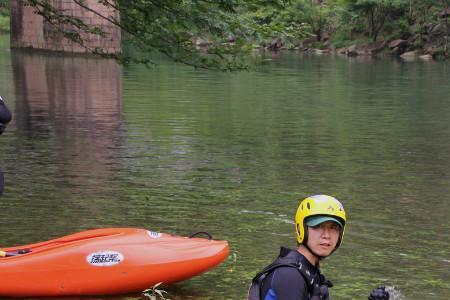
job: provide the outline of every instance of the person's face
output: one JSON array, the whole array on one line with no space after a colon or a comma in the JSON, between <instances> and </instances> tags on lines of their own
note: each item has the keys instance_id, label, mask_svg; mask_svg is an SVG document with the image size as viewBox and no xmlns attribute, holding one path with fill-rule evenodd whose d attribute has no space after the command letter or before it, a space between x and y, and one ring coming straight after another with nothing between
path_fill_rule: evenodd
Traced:
<instances>
[{"instance_id":1,"label":"person's face","mask_svg":"<svg viewBox=\"0 0 450 300\"><path fill-rule=\"evenodd\" d=\"M340 226L336 223L332 221L327 221L316 226L314 227L308 227L308 245L313 252L320 256L326 257L330 255L335 248L339 237L340 231Z\"/></svg>"}]
</instances>

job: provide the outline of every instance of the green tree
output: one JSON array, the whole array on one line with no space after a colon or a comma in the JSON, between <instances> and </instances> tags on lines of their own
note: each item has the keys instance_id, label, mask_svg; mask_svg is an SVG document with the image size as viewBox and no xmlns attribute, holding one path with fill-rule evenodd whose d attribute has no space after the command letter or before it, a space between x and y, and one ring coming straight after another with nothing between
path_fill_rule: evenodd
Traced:
<instances>
[{"instance_id":1,"label":"green tree","mask_svg":"<svg viewBox=\"0 0 450 300\"><path fill-rule=\"evenodd\" d=\"M10 6L10 2L6 0L0 0L0 33L3 29L3 31L9 31L10 19L9 14Z\"/></svg>"},{"instance_id":2,"label":"green tree","mask_svg":"<svg viewBox=\"0 0 450 300\"><path fill-rule=\"evenodd\" d=\"M450 0L410 0L409 12L408 15L410 23L415 25L413 34L418 35L417 46L421 47L423 44L423 40L427 38L427 37L436 26L441 26L443 31L445 31L445 35L444 37L447 41L444 46L446 52L447 51L450 33L449 30L448 17L443 17L442 15L450 6Z\"/></svg>"},{"instance_id":3,"label":"green tree","mask_svg":"<svg viewBox=\"0 0 450 300\"><path fill-rule=\"evenodd\" d=\"M292 1L280 2L275 1L270 3L266 2L263 6L260 2L248 3L241 11L241 17L245 26L249 29L249 33L247 39L263 45L271 44L275 40L280 41L284 46L293 47L303 38L308 35L310 31L305 21L304 15L302 10L297 10L295 6L300 1L290 0Z\"/></svg>"},{"instance_id":4,"label":"green tree","mask_svg":"<svg viewBox=\"0 0 450 300\"><path fill-rule=\"evenodd\" d=\"M255 34L257 41L261 43L266 44L274 39L280 39L283 43L289 47L299 43L302 38L314 36L320 42L324 35L329 29L333 6L332 2L326 5L320 1L310 0L292 0L287 2L261 6L255 4L252 8L247 11L246 15L248 23L254 22L257 25L252 28L257 28Z\"/></svg>"},{"instance_id":5,"label":"green tree","mask_svg":"<svg viewBox=\"0 0 450 300\"><path fill-rule=\"evenodd\" d=\"M104 5L120 11L120 19L101 15L97 12L90 9L85 0L72 0L75 4L91 11L99 17L104 18L122 29L125 44L130 45L139 51L134 51L132 55L123 54L113 56L122 62L127 63L132 61L148 64L153 63L152 58L157 52L162 53L175 61L201 68L237 69L245 67L244 57L250 48L245 39L245 33L249 31L237 12L247 5L245 1L235 0L221 0L217 1L201 0L160 0L156 1L138 0L98 0ZM55 7L52 0L23 0L28 5L34 6L38 14L42 15L47 22L53 25L63 32L66 37L83 45L83 39L84 33L106 35L101 29L93 27ZM198 48L195 42L196 37L207 40L209 44L205 52ZM275 1L256 1L261 5L274 2ZM105 55L100 49L90 49L94 52Z\"/></svg>"},{"instance_id":6,"label":"green tree","mask_svg":"<svg viewBox=\"0 0 450 300\"><path fill-rule=\"evenodd\" d=\"M344 6L356 20L361 20L365 23L368 36L374 41L376 41L380 33L389 19L397 17L403 14L405 8L409 4L409 0L343 0L342 2Z\"/></svg>"},{"instance_id":7,"label":"green tree","mask_svg":"<svg viewBox=\"0 0 450 300\"><path fill-rule=\"evenodd\" d=\"M317 41L322 41L323 37L327 30L330 30L329 26L332 19L332 13L335 8L332 1L331 1L326 5L320 1L309 0L308 3L303 3L302 7L298 8L303 10L305 15L305 20L307 24L309 24L313 34L317 37Z\"/></svg>"}]
</instances>

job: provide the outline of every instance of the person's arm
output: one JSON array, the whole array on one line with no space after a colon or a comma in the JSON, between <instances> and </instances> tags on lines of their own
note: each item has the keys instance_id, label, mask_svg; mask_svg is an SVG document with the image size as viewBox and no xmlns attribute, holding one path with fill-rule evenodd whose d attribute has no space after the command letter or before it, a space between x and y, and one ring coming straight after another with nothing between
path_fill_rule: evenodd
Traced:
<instances>
[{"instance_id":1,"label":"person's arm","mask_svg":"<svg viewBox=\"0 0 450 300\"><path fill-rule=\"evenodd\" d=\"M4 176L2 171L0 168L0 196L2 196L3 192L4 180Z\"/></svg>"},{"instance_id":2,"label":"person's arm","mask_svg":"<svg viewBox=\"0 0 450 300\"><path fill-rule=\"evenodd\" d=\"M5 103L1 96L0 97L0 134L2 134L7 124L11 121L12 117L11 113Z\"/></svg>"},{"instance_id":3,"label":"person's arm","mask_svg":"<svg viewBox=\"0 0 450 300\"><path fill-rule=\"evenodd\" d=\"M297 269L290 267L280 267L274 271L273 275L271 279L271 288L275 298L267 298L263 300L271 299L280 300L309 300L309 295L306 284L303 277Z\"/></svg>"},{"instance_id":4,"label":"person's arm","mask_svg":"<svg viewBox=\"0 0 450 300\"><path fill-rule=\"evenodd\" d=\"M0 135L2 134L5 129L7 124L11 121L12 118L11 113L4 102L4 101L0 95ZM0 197L3 193L4 179L4 177L2 172L0 168Z\"/></svg>"}]
</instances>

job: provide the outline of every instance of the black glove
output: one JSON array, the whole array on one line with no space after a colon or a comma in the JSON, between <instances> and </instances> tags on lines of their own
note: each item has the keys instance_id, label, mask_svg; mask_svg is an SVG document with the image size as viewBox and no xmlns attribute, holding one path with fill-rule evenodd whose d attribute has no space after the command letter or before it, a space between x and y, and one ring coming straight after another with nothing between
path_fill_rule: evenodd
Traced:
<instances>
[{"instance_id":1,"label":"black glove","mask_svg":"<svg viewBox=\"0 0 450 300\"><path fill-rule=\"evenodd\" d=\"M315 285L313 291L312 295L311 300L329 300L330 298L329 294L328 287L325 283L324 285Z\"/></svg>"},{"instance_id":2,"label":"black glove","mask_svg":"<svg viewBox=\"0 0 450 300\"><path fill-rule=\"evenodd\" d=\"M386 290L385 286L381 285L373 290L370 294L368 298L370 300L389 300L390 296L388 291Z\"/></svg>"}]
</instances>

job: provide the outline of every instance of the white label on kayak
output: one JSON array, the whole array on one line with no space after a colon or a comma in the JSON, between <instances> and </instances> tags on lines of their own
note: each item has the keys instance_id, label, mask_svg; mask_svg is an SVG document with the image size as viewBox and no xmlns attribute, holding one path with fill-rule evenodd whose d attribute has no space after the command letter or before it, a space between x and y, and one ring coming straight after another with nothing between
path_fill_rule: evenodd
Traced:
<instances>
[{"instance_id":1,"label":"white label on kayak","mask_svg":"<svg viewBox=\"0 0 450 300\"><path fill-rule=\"evenodd\" d=\"M106 251L101 251L89 254L86 258L87 262L92 265L95 266L99 266L103 267L108 266L112 266L118 264L124 260L124 256L120 253L115 251L108 250Z\"/></svg>"},{"instance_id":2,"label":"white label on kayak","mask_svg":"<svg viewBox=\"0 0 450 300\"><path fill-rule=\"evenodd\" d=\"M148 235L152 238L159 238L163 235L161 233L152 231L147 231Z\"/></svg>"}]
</instances>

